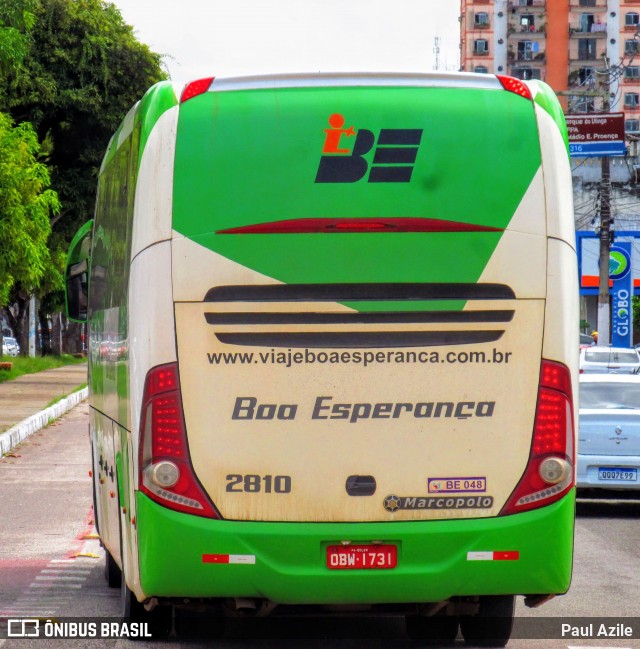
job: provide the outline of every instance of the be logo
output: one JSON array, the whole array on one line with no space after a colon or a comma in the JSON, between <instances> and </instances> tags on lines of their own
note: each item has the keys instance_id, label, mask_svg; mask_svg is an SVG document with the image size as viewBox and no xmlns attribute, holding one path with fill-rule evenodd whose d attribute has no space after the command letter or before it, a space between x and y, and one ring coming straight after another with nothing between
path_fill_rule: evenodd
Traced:
<instances>
[{"instance_id":1,"label":"be logo","mask_svg":"<svg viewBox=\"0 0 640 649\"><path fill-rule=\"evenodd\" d=\"M317 183L353 183L362 179L368 174L368 183L406 183L410 182L423 131L422 129L381 129L377 138L372 131L365 129L355 130L353 126L345 127L345 116L336 113L329 117L329 128L325 129L325 140L315 181ZM364 158L376 144L371 164ZM349 138L355 138L352 148L348 148Z\"/></svg>"}]
</instances>

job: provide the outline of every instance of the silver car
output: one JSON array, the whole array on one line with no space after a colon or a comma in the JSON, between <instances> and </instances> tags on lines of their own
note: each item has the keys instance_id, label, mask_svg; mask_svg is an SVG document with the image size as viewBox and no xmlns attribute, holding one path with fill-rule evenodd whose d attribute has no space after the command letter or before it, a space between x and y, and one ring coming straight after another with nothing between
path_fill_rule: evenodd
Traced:
<instances>
[{"instance_id":1,"label":"silver car","mask_svg":"<svg viewBox=\"0 0 640 649\"><path fill-rule=\"evenodd\" d=\"M638 373L640 370L640 353L634 348L627 348L596 346L592 346L581 349L580 354L580 373L598 373L609 374Z\"/></svg>"},{"instance_id":2,"label":"silver car","mask_svg":"<svg viewBox=\"0 0 640 649\"><path fill-rule=\"evenodd\" d=\"M640 489L638 478L640 467L640 376L625 375L582 374L580 378L579 393L579 422L578 443L577 488L599 488L621 490Z\"/></svg>"},{"instance_id":3,"label":"silver car","mask_svg":"<svg viewBox=\"0 0 640 649\"><path fill-rule=\"evenodd\" d=\"M15 357L19 355L20 349L16 339L12 337L3 337L6 344L7 350L7 356Z\"/></svg>"}]
</instances>

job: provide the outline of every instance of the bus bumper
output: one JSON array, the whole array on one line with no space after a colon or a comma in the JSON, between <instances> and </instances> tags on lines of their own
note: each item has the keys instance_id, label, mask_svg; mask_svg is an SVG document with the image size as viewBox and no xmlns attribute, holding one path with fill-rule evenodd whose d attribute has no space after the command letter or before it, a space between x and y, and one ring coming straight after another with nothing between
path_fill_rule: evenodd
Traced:
<instances>
[{"instance_id":1,"label":"bus bumper","mask_svg":"<svg viewBox=\"0 0 640 649\"><path fill-rule=\"evenodd\" d=\"M558 594L566 592L570 585L572 565L575 494L574 490L555 504L525 513L496 518L438 521L383 523L285 523L212 520L171 511L155 503L141 493L137 493L137 524L141 586L145 596L218 598L223 597L264 598L280 604L325 604L438 602L456 596L512 594ZM394 569L372 570L331 570L326 566L326 546L344 541L359 543L379 541L398 544L398 564Z\"/></svg>"}]
</instances>

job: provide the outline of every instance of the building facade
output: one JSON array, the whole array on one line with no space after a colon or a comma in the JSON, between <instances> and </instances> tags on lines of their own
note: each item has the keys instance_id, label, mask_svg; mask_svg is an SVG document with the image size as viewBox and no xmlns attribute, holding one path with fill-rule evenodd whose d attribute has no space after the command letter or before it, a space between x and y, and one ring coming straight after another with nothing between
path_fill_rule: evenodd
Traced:
<instances>
[{"instance_id":1,"label":"building facade","mask_svg":"<svg viewBox=\"0 0 640 649\"><path fill-rule=\"evenodd\" d=\"M594 112L624 112L631 155L635 155L640 128L640 0L461 0L461 70L511 75L522 79L540 79L548 83L559 95L565 111L569 113Z\"/></svg>"},{"instance_id":2,"label":"building facade","mask_svg":"<svg viewBox=\"0 0 640 649\"><path fill-rule=\"evenodd\" d=\"M610 158L610 175L612 186L609 202L616 230L640 231L640 168L638 144L640 137L640 0L460 0L460 71L510 75L525 80L538 79L546 82L555 90L567 114L602 112L624 113L627 156ZM571 158L576 230L598 232L600 219L602 168L599 158ZM581 305L581 318L595 326L597 296L584 295ZM640 240L634 239L634 247L640 248ZM636 322L636 334L640 330Z\"/></svg>"}]
</instances>

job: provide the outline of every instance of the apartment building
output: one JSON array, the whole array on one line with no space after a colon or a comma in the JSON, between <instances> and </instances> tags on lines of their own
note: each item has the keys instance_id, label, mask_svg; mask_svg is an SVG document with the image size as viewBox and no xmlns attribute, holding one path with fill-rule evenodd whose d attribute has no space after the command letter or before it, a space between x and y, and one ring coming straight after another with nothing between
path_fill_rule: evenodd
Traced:
<instances>
[{"instance_id":1,"label":"apartment building","mask_svg":"<svg viewBox=\"0 0 640 649\"><path fill-rule=\"evenodd\" d=\"M600 111L624 112L626 131L632 144L640 134L640 0L461 0L461 70L511 75L523 79L540 79L547 82L559 95L565 111L572 113ZM611 75L604 74L608 64L614 70Z\"/></svg>"},{"instance_id":2,"label":"apartment building","mask_svg":"<svg viewBox=\"0 0 640 649\"><path fill-rule=\"evenodd\" d=\"M460 51L461 71L512 75L524 80L537 79L545 81L557 92L566 113L603 111L624 113L628 156L610 159L610 177L613 184L609 200L617 230L640 230L638 191L640 184L640 161L638 154L640 129L640 0L461 0L460 24L461 30ZM598 229L602 171L600 158L572 158L572 170L576 226L580 230ZM583 295L581 302L581 318L594 326L597 321L597 296ZM633 265L638 265L636 250Z\"/></svg>"}]
</instances>

